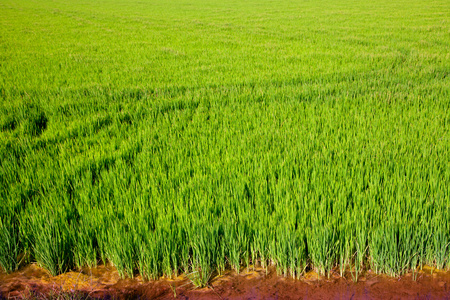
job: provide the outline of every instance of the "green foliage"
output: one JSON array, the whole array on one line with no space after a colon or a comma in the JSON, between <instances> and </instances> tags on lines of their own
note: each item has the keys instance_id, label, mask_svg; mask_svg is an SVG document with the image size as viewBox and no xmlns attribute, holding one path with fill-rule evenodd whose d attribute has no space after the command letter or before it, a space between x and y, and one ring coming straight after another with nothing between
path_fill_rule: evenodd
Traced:
<instances>
[{"instance_id":1,"label":"green foliage","mask_svg":"<svg viewBox=\"0 0 450 300\"><path fill-rule=\"evenodd\" d=\"M18 227L11 222L11 220L7 218L0 218L0 266L2 270L9 272L16 271L19 266L19 260L18 262L20 251L19 236Z\"/></svg>"},{"instance_id":2,"label":"green foliage","mask_svg":"<svg viewBox=\"0 0 450 300\"><path fill-rule=\"evenodd\" d=\"M101 261L113 263L124 277L141 273L146 280L185 273L197 286L205 286L212 277L228 268L239 272L252 266L276 264L281 275L298 277L311 268L326 276L337 266L342 275L350 271L355 281L365 269L397 275L427 264L443 269L449 268L450 218L450 148L449 5L448 1L372 1L212 1L133 1L73 1L57 3L51 1L4 0L0 5L0 262L5 271L16 270L24 254L55 274Z\"/></svg>"},{"instance_id":3,"label":"green foliage","mask_svg":"<svg viewBox=\"0 0 450 300\"><path fill-rule=\"evenodd\" d=\"M53 276L55 276L68 270L73 267L73 259L74 259L72 251L73 245L73 239L71 233L73 230L66 220L67 218L64 214L53 211L44 212L37 209L35 212L29 215L28 224L25 228L28 232L27 233L31 240L32 248L36 261L43 267L50 271Z\"/></svg>"}]
</instances>

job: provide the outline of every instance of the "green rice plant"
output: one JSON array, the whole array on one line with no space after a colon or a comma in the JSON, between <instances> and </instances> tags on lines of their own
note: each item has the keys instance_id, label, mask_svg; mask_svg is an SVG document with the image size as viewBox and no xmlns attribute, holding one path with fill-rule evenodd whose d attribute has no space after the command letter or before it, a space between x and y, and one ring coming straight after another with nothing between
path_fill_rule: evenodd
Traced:
<instances>
[{"instance_id":1,"label":"green rice plant","mask_svg":"<svg viewBox=\"0 0 450 300\"><path fill-rule=\"evenodd\" d=\"M350 241L345 239L343 240L339 240L337 246L339 247L338 254L337 254L339 258L338 260L339 266L339 273L341 277L344 277L345 273L347 267L351 269L351 253L353 248L351 245Z\"/></svg>"},{"instance_id":2,"label":"green rice plant","mask_svg":"<svg viewBox=\"0 0 450 300\"><path fill-rule=\"evenodd\" d=\"M7 272L11 272L16 271L19 267L20 263L19 258L20 252L19 235L18 226L14 224L11 219L4 218L0 218L0 265L3 270Z\"/></svg>"},{"instance_id":3,"label":"green rice plant","mask_svg":"<svg viewBox=\"0 0 450 300\"><path fill-rule=\"evenodd\" d=\"M276 238L271 245L271 256L275 258L278 273L284 276L290 275L294 278L299 278L301 274L303 274L307 264L306 257L306 251L304 240L304 235L299 232L285 226L281 226L276 229Z\"/></svg>"},{"instance_id":4,"label":"green rice plant","mask_svg":"<svg viewBox=\"0 0 450 300\"><path fill-rule=\"evenodd\" d=\"M189 241L187 240L183 240L186 242L179 248L181 248L180 253L181 266L182 270L184 273L188 273L190 268L191 249L191 245ZM221 253L223 253L223 248L221 248ZM225 264L225 261L223 261L222 264Z\"/></svg>"},{"instance_id":5,"label":"green rice plant","mask_svg":"<svg viewBox=\"0 0 450 300\"><path fill-rule=\"evenodd\" d=\"M162 264L163 274L166 276L171 276L172 274L177 272L177 259L176 253L177 253L176 249L171 248L174 244L173 245L173 241L170 237L166 237L168 238L165 238L165 243L162 244Z\"/></svg>"},{"instance_id":6,"label":"green rice plant","mask_svg":"<svg viewBox=\"0 0 450 300\"><path fill-rule=\"evenodd\" d=\"M317 271L319 275L326 276L324 275L330 276L331 270L335 263L335 259L336 252L335 248L337 243L336 237L336 233L333 229L321 226L316 223L311 229L307 230L306 235L308 250L308 254L310 259L313 266Z\"/></svg>"},{"instance_id":7,"label":"green rice plant","mask_svg":"<svg viewBox=\"0 0 450 300\"><path fill-rule=\"evenodd\" d=\"M74 260L74 264L79 268L84 267L82 266L95 267L97 264L97 242L95 232L95 228L92 223L88 219L84 219L77 224L77 230L72 230L75 235L73 238L74 246L73 252Z\"/></svg>"},{"instance_id":8,"label":"green rice plant","mask_svg":"<svg viewBox=\"0 0 450 300\"><path fill-rule=\"evenodd\" d=\"M73 253L72 255L73 241L71 231L72 230L64 220L64 215L60 213L48 213L40 211L35 211L35 213L28 216L27 223L28 221L27 228L30 232L33 255L38 264L45 268L54 276L63 273L72 268L73 264Z\"/></svg>"},{"instance_id":9,"label":"green rice plant","mask_svg":"<svg viewBox=\"0 0 450 300\"><path fill-rule=\"evenodd\" d=\"M349 224L348 220L339 225L339 230L338 239L336 243L336 249L337 261L339 265L339 273L341 277L344 277L346 269L349 268L351 272L352 262L352 254L354 251L354 246L352 242L352 236L347 233L351 227Z\"/></svg>"},{"instance_id":10,"label":"green rice plant","mask_svg":"<svg viewBox=\"0 0 450 300\"><path fill-rule=\"evenodd\" d=\"M226 269L226 248L224 240L223 234L219 228L219 232L217 237L218 243L217 248L218 246L217 252L216 259L214 263L217 269L218 275L222 275L223 273Z\"/></svg>"},{"instance_id":11,"label":"green rice plant","mask_svg":"<svg viewBox=\"0 0 450 300\"><path fill-rule=\"evenodd\" d=\"M431 243L432 243L431 247L434 251L432 252L432 256L434 259L434 264L433 264L436 268L441 270L448 265L449 248L450 242L448 234L449 234L446 226L444 226L441 222L435 225L431 238Z\"/></svg>"},{"instance_id":12,"label":"green rice plant","mask_svg":"<svg viewBox=\"0 0 450 300\"><path fill-rule=\"evenodd\" d=\"M389 223L381 225L381 227L373 231L371 242L369 247L372 266L377 273L384 272L392 276L399 276L403 274L408 270L414 269L417 267L417 263L420 259L419 255L420 249L423 245L421 235L423 235L425 231L417 230L417 231L412 228L410 224Z\"/></svg>"},{"instance_id":13,"label":"green rice plant","mask_svg":"<svg viewBox=\"0 0 450 300\"><path fill-rule=\"evenodd\" d=\"M365 258L368 247L367 245L368 235L367 229L365 223L360 223L356 225L356 232L354 240L356 253L355 252L354 266L354 270L355 270L353 278L356 283L358 281L359 273L360 275L365 264Z\"/></svg>"},{"instance_id":14,"label":"green rice plant","mask_svg":"<svg viewBox=\"0 0 450 300\"><path fill-rule=\"evenodd\" d=\"M140 246L139 251L139 255L138 264L139 272L143 277L145 279L158 279L163 273L161 263L162 259L162 255L160 253L160 249L159 236L151 238L153 239L143 241Z\"/></svg>"},{"instance_id":15,"label":"green rice plant","mask_svg":"<svg viewBox=\"0 0 450 300\"><path fill-rule=\"evenodd\" d=\"M204 287L209 283L214 270L213 262L215 261L214 258L217 243L216 237L217 231L217 225L207 224L203 227L197 227L195 235L195 239L191 241L192 253L192 261L191 272L186 276L192 281L195 286Z\"/></svg>"},{"instance_id":16,"label":"green rice plant","mask_svg":"<svg viewBox=\"0 0 450 300\"><path fill-rule=\"evenodd\" d=\"M255 257L258 257L260 261L261 267L265 268L267 274L268 270L269 248L269 242L267 234L268 231L267 228L261 227L261 229L256 231L253 240L254 249L255 253Z\"/></svg>"},{"instance_id":17,"label":"green rice plant","mask_svg":"<svg viewBox=\"0 0 450 300\"><path fill-rule=\"evenodd\" d=\"M288 253L287 247L288 249L288 244L287 237L289 229L285 226L277 229L274 233L276 233L275 237L272 240L269 247L269 251L272 258L274 260L277 267L277 273L281 275L287 276L288 270Z\"/></svg>"},{"instance_id":18,"label":"green rice plant","mask_svg":"<svg viewBox=\"0 0 450 300\"><path fill-rule=\"evenodd\" d=\"M239 274L241 262L241 253L242 249L240 247L240 243L238 239L237 226L234 222L229 223L231 224L226 224L224 227L223 243L226 245L226 251L225 249L226 256L231 267Z\"/></svg>"},{"instance_id":19,"label":"green rice plant","mask_svg":"<svg viewBox=\"0 0 450 300\"><path fill-rule=\"evenodd\" d=\"M135 265L137 261L136 258L136 241L135 232L131 230L127 229L127 224L116 223L112 223L112 227L108 230L108 241L107 250L108 259L117 269L121 277L124 278L127 276L133 279L134 275Z\"/></svg>"}]
</instances>

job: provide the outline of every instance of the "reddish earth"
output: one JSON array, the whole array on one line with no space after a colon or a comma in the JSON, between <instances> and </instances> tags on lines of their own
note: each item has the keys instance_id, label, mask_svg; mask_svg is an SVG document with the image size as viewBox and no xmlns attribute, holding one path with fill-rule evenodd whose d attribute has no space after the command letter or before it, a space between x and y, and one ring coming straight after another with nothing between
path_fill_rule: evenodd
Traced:
<instances>
[{"instance_id":1,"label":"reddish earth","mask_svg":"<svg viewBox=\"0 0 450 300\"><path fill-rule=\"evenodd\" d=\"M233 272L229 272L223 276L217 277L212 280L209 287L200 289L196 288L186 277L179 277L174 280L162 279L157 281L143 282L139 276L133 279L120 279L116 270L110 266L100 266L94 269L84 269L78 272L69 272L52 278L46 271L33 264L28 266L17 272L10 274L0 274L0 299L19 299L34 295L43 298L52 293L72 292L98 299L174 299L175 295L179 299L330 299L450 299L450 272L443 272L434 270L428 267L418 273L415 282L411 274L407 274L399 278L392 278L382 275L376 275L369 271L355 283L351 279L350 275L343 278L334 273L330 279L318 277L314 272L307 273L302 279L298 280L277 276L273 269L268 274L262 269L242 273L238 275Z\"/></svg>"}]
</instances>

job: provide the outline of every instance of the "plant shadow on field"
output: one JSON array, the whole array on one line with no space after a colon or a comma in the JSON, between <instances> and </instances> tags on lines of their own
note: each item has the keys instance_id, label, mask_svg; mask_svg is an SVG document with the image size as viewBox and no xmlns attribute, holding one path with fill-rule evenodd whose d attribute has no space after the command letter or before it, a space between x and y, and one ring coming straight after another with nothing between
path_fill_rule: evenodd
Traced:
<instances>
[{"instance_id":1,"label":"plant shadow on field","mask_svg":"<svg viewBox=\"0 0 450 300\"><path fill-rule=\"evenodd\" d=\"M25 124L25 132L31 135L32 136L38 136L42 134L43 132L47 127L48 119L45 113L37 111L32 114L31 114L29 118Z\"/></svg>"}]
</instances>

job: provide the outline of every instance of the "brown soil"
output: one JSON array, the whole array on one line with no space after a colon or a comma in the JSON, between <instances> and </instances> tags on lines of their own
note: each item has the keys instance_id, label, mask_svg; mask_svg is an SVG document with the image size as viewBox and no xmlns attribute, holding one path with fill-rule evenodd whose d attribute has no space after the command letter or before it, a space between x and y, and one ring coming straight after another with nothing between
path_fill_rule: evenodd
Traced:
<instances>
[{"instance_id":1,"label":"brown soil","mask_svg":"<svg viewBox=\"0 0 450 300\"><path fill-rule=\"evenodd\" d=\"M110 266L102 266L92 269L84 269L78 272L69 272L58 276L52 277L44 270L33 264L17 272L10 274L0 274L0 299L20 299L31 295L40 296L46 296L53 292L59 293L68 292L101 299L174 299L175 295L178 299L450 299L450 272L443 272L426 267L417 274L417 279L413 280L412 274L407 274L399 278L392 278L382 275L377 275L369 271L354 284L350 274L344 278L334 274L329 278L323 278L312 272L307 273L302 279L298 280L277 276L274 270L270 270L267 275L264 269L257 269L239 274L230 271L223 275L215 277L207 288L197 288L184 276L173 279L161 279L157 281L144 282L139 276L133 279L121 279L115 269Z\"/></svg>"}]
</instances>

